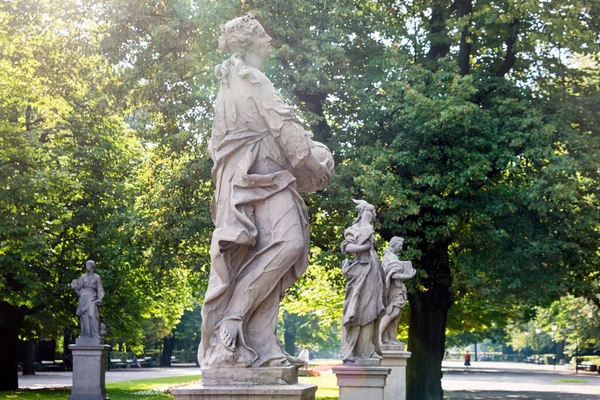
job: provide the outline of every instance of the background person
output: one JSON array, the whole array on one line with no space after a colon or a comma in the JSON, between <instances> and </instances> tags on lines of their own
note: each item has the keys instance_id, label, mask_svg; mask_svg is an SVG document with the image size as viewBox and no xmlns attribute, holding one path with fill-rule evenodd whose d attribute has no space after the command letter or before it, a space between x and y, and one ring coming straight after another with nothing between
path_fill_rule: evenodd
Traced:
<instances>
[{"instance_id":1,"label":"background person","mask_svg":"<svg viewBox=\"0 0 600 400\"><path fill-rule=\"evenodd\" d=\"M305 344L299 354L298 358L304 362L304 368L307 369L308 367L308 363L310 358L310 354L308 349L306 345Z\"/></svg>"}]
</instances>

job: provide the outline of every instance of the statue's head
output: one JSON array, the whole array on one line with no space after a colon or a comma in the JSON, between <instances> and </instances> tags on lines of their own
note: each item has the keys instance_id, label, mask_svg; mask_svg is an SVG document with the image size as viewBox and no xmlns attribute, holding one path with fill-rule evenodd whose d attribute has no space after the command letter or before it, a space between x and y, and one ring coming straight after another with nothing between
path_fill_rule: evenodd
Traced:
<instances>
[{"instance_id":1,"label":"statue's head","mask_svg":"<svg viewBox=\"0 0 600 400\"><path fill-rule=\"evenodd\" d=\"M253 55L262 61L270 51L272 38L267 34L262 26L251 13L234 19L221 26L221 35L219 38L219 49L225 52L232 53L238 53L244 58L249 55Z\"/></svg>"},{"instance_id":2,"label":"statue's head","mask_svg":"<svg viewBox=\"0 0 600 400\"><path fill-rule=\"evenodd\" d=\"M390 240L389 247L395 253L401 250L403 246L404 241L403 237L395 236Z\"/></svg>"},{"instance_id":3,"label":"statue's head","mask_svg":"<svg viewBox=\"0 0 600 400\"><path fill-rule=\"evenodd\" d=\"M96 267L96 263L92 260L88 260L85 265L86 265L86 271L94 271Z\"/></svg>"},{"instance_id":4,"label":"statue's head","mask_svg":"<svg viewBox=\"0 0 600 400\"><path fill-rule=\"evenodd\" d=\"M369 216L368 222L374 221L377 215L374 206L367 202L363 200L354 200L352 201L356 204L357 218L355 222L359 221L365 216Z\"/></svg>"}]
</instances>

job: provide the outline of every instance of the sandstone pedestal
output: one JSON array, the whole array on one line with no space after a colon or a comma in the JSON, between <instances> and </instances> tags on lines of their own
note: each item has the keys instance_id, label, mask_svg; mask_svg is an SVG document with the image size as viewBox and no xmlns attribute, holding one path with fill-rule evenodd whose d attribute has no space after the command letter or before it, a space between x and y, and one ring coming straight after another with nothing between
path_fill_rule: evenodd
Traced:
<instances>
[{"instance_id":1,"label":"sandstone pedestal","mask_svg":"<svg viewBox=\"0 0 600 400\"><path fill-rule=\"evenodd\" d=\"M406 400L406 367L408 358L410 358L411 353L404 350L404 345L381 345L381 347L383 358L381 365L391 369L391 371L384 391L385 393L385 400Z\"/></svg>"},{"instance_id":2,"label":"sandstone pedestal","mask_svg":"<svg viewBox=\"0 0 600 400\"><path fill-rule=\"evenodd\" d=\"M298 383L296 367L268 367L264 368L210 368L202 371L203 381L201 385L192 385L173 389L172 393L175 400L309 400L314 400L317 386Z\"/></svg>"},{"instance_id":3,"label":"sandstone pedestal","mask_svg":"<svg viewBox=\"0 0 600 400\"><path fill-rule=\"evenodd\" d=\"M336 375L339 388L339 400L384 400L384 390L386 383L386 378L390 372L390 368L378 366L349 366L345 365L331 368Z\"/></svg>"},{"instance_id":4,"label":"sandstone pedestal","mask_svg":"<svg viewBox=\"0 0 600 400\"><path fill-rule=\"evenodd\" d=\"M107 400L105 384L105 370L107 353L110 348L109 345L100 344L97 339L95 345L88 341L77 339L77 344L69 346L73 357L73 381L71 393L68 400Z\"/></svg>"}]
</instances>

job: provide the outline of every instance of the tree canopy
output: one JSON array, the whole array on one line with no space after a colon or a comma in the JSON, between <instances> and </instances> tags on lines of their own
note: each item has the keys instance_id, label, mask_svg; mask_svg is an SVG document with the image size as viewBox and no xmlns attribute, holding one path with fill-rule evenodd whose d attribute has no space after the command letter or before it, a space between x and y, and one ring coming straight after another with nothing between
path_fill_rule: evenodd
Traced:
<instances>
[{"instance_id":1,"label":"tree canopy","mask_svg":"<svg viewBox=\"0 0 600 400\"><path fill-rule=\"evenodd\" d=\"M323 191L306 196L312 223L311 269L290 292L282 317L309 325L317 320L334 321L340 309L325 300L339 298L343 284L339 243L354 214L351 198L362 198L377 206L380 247L395 234L406 238L402 259L412 259L419 272L416 281L409 285L409 350L413 353L407 375L409 399L441 399L441 366L446 331L493 331L511 317L532 317L537 306L547 306L568 292L597 304L600 231L598 223L599 86L600 7L593 1L440 0L420 1L227 0L93 1L8 0L0 5L0 213L0 339L40 334L22 329L26 314L37 321L34 325L52 330L72 322L75 299L67 287L87 258L95 258L109 294L103 312L116 340L139 341L141 332L133 328L139 315L153 319L160 333L168 336L194 298L200 302L209 267L211 168L206 149L217 86L212 70L225 57L216 50L220 24L245 12L254 13L274 40L274 51L265 71L317 139L331 147L337 162L335 180ZM3 389L15 387L16 363L4 370L15 378L0 385ZM301 299L317 293L304 307Z\"/></svg>"}]
</instances>

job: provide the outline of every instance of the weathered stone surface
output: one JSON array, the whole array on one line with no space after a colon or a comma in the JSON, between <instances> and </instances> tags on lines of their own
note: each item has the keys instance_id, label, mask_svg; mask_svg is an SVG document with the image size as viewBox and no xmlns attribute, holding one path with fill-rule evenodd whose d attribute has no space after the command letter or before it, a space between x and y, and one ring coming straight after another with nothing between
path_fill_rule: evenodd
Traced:
<instances>
[{"instance_id":1,"label":"weathered stone surface","mask_svg":"<svg viewBox=\"0 0 600 400\"><path fill-rule=\"evenodd\" d=\"M348 366L380 366L381 364L381 359L377 358L358 358L360 359L349 360L345 360L343 361L343 365Z\"/></svg>"},{"instance_id":2,"label":"weathered stone surface","mask_svg":"<svg viewBox=\"0 0 600 400\"><path fill-rule=\"evenodd\" d=\"M105 370L107 353L110 348L110 345L76 345L69 345L73 358L73 383L69 400L107 400L105 384Z\"/></svg>"},{"instance_id":3,"label":"weathered stone surface","mask_svg":"<svg viewBox=\"0 0 600 400\"><path fill-rule=\"evenodd\" d=\"M399 323L401 318L401 309L405 306L407 298L406 288L402 280L411 279L416 274L416 270L412 266L411 261L399 261L397 254L402 248L404 240L403 238L396 236L391 239L389 246L384 251L382 265L385 276L385 313L382 317L379 329L381 341L382 345L404 345L396 338Z\"/></svg>"},{"instance_id":4,"label":"weathered stone surface","mask_svg":"<svg viewBox=\"0 0 600 400\"><path fill-rule=\"evenodd\" d=\"M208 151L214 163L212 175L216 187L211 210L215 226L211 246L211 272L202 312L202 338L198 353L201 369L215 368L272 367L303 363L283 350L276 336L276 331L279 303L284 293L307 269L310 236L307 211L299 192L322 189L331 179L334 165L333 158L326 146L312 140L312 134L302 128L291 107L287 106L261 69L263 60L269 51L271 39L253 16L248 15L231 20L223 26L219 44L220 49L231 54L230 58L215 68L215 75L222 82L214 109L213 127Z\"/></svg>"},{"instance_id":5,"label":"weathered stone surface","mask_svg":"<svg viewBox=\"0 0 600 400\"><path fill-rule=\"evenodd\" d=\"M344 363L357 363L357 360L364 360L381 359L381 355L379 339L379 328L380 316L384 310L383 295L383 272L375 246L374 229L372 223L376 217L375 207L363 200L355 200L358 217L344 233L344 238L341 248L343 253L353 255L353 259L344 261L342 271L347 280L343 310L342 357Z\"/></svg>"},{"instance_id":6,"label":"weathered stone surface","mask_svg":"<svg viewBox=\"0 0 600 400\"><path fill-rule=\"evenodd\" d=\"M298 375L297 368L292 366L286 367L245 368L211 368L202 370L202 382L205 387L214 386L238 386L261 385L290 385L298 383Z\"/></svg>"},{"instance_id":7,"label":"weathered stone surface","mask_svg":"<svg viewBox=\"0 0 600 400\"><path fill-rule=\"evenodd\" d=\"M405 347L404 343L400 342L398 343L400 344L390 344L392 345L386 344L381 345L381 348L382 352L388 351L392 352L396 352L400 351L400 352L404 351Z\"/></svg>"},{"instance_id":8,"label":"weathered stone surface","mask_svg":"<svg viewBox=\"0 0 600 400\"><path fill-rule=\"evenodd\" d=\"M407 360L412 356L410 352L403 351L404 346L382 345L383 358L381 362L381 366L390 368L391 371L384 390L386 400L406 400L406 370Z\"/></svg>"},{"instance_id":9,"label":"weathered stone surface","mask_svg":"<svg viewBox=\"0 0 600 400\"><path fill-rule=\"evenodd\" d=\"M106 328L100 322L99 307L105 295L100 276L95 273L96 263L92 260L86 261L86 273L79 278L71 282L71 288L78 294L79 298L78 307L76 313L80 318L80 323L81 335L78 343L85 344L102 344Z\"/></svg>"},{"instance_id":10,"label":"weathered stone surface","mask_svg":"<svg viewBox=\"0 0 600 400\"><path fill-rule=\"evenodd\" d=\"M386 384L386 379L390 372L390 369L385 367L359 367L341 366L332 368L333 372L336 374L339 388L339 400L384 400L384 388Z\"/></svg>"},{"instance_id":11,"label":"weathered stone surface","mask_svg":"<svg viewBox=\"0 0 600 400\"><path fill-rule=\"evenodd\" d=\"M304 384L295 384L293 385L274 385L252 386L207 387L202 385L196 385L177 388L171 390L175 400L274 400L314 400L317 386Z\"/></svg>"}]
</instances>

